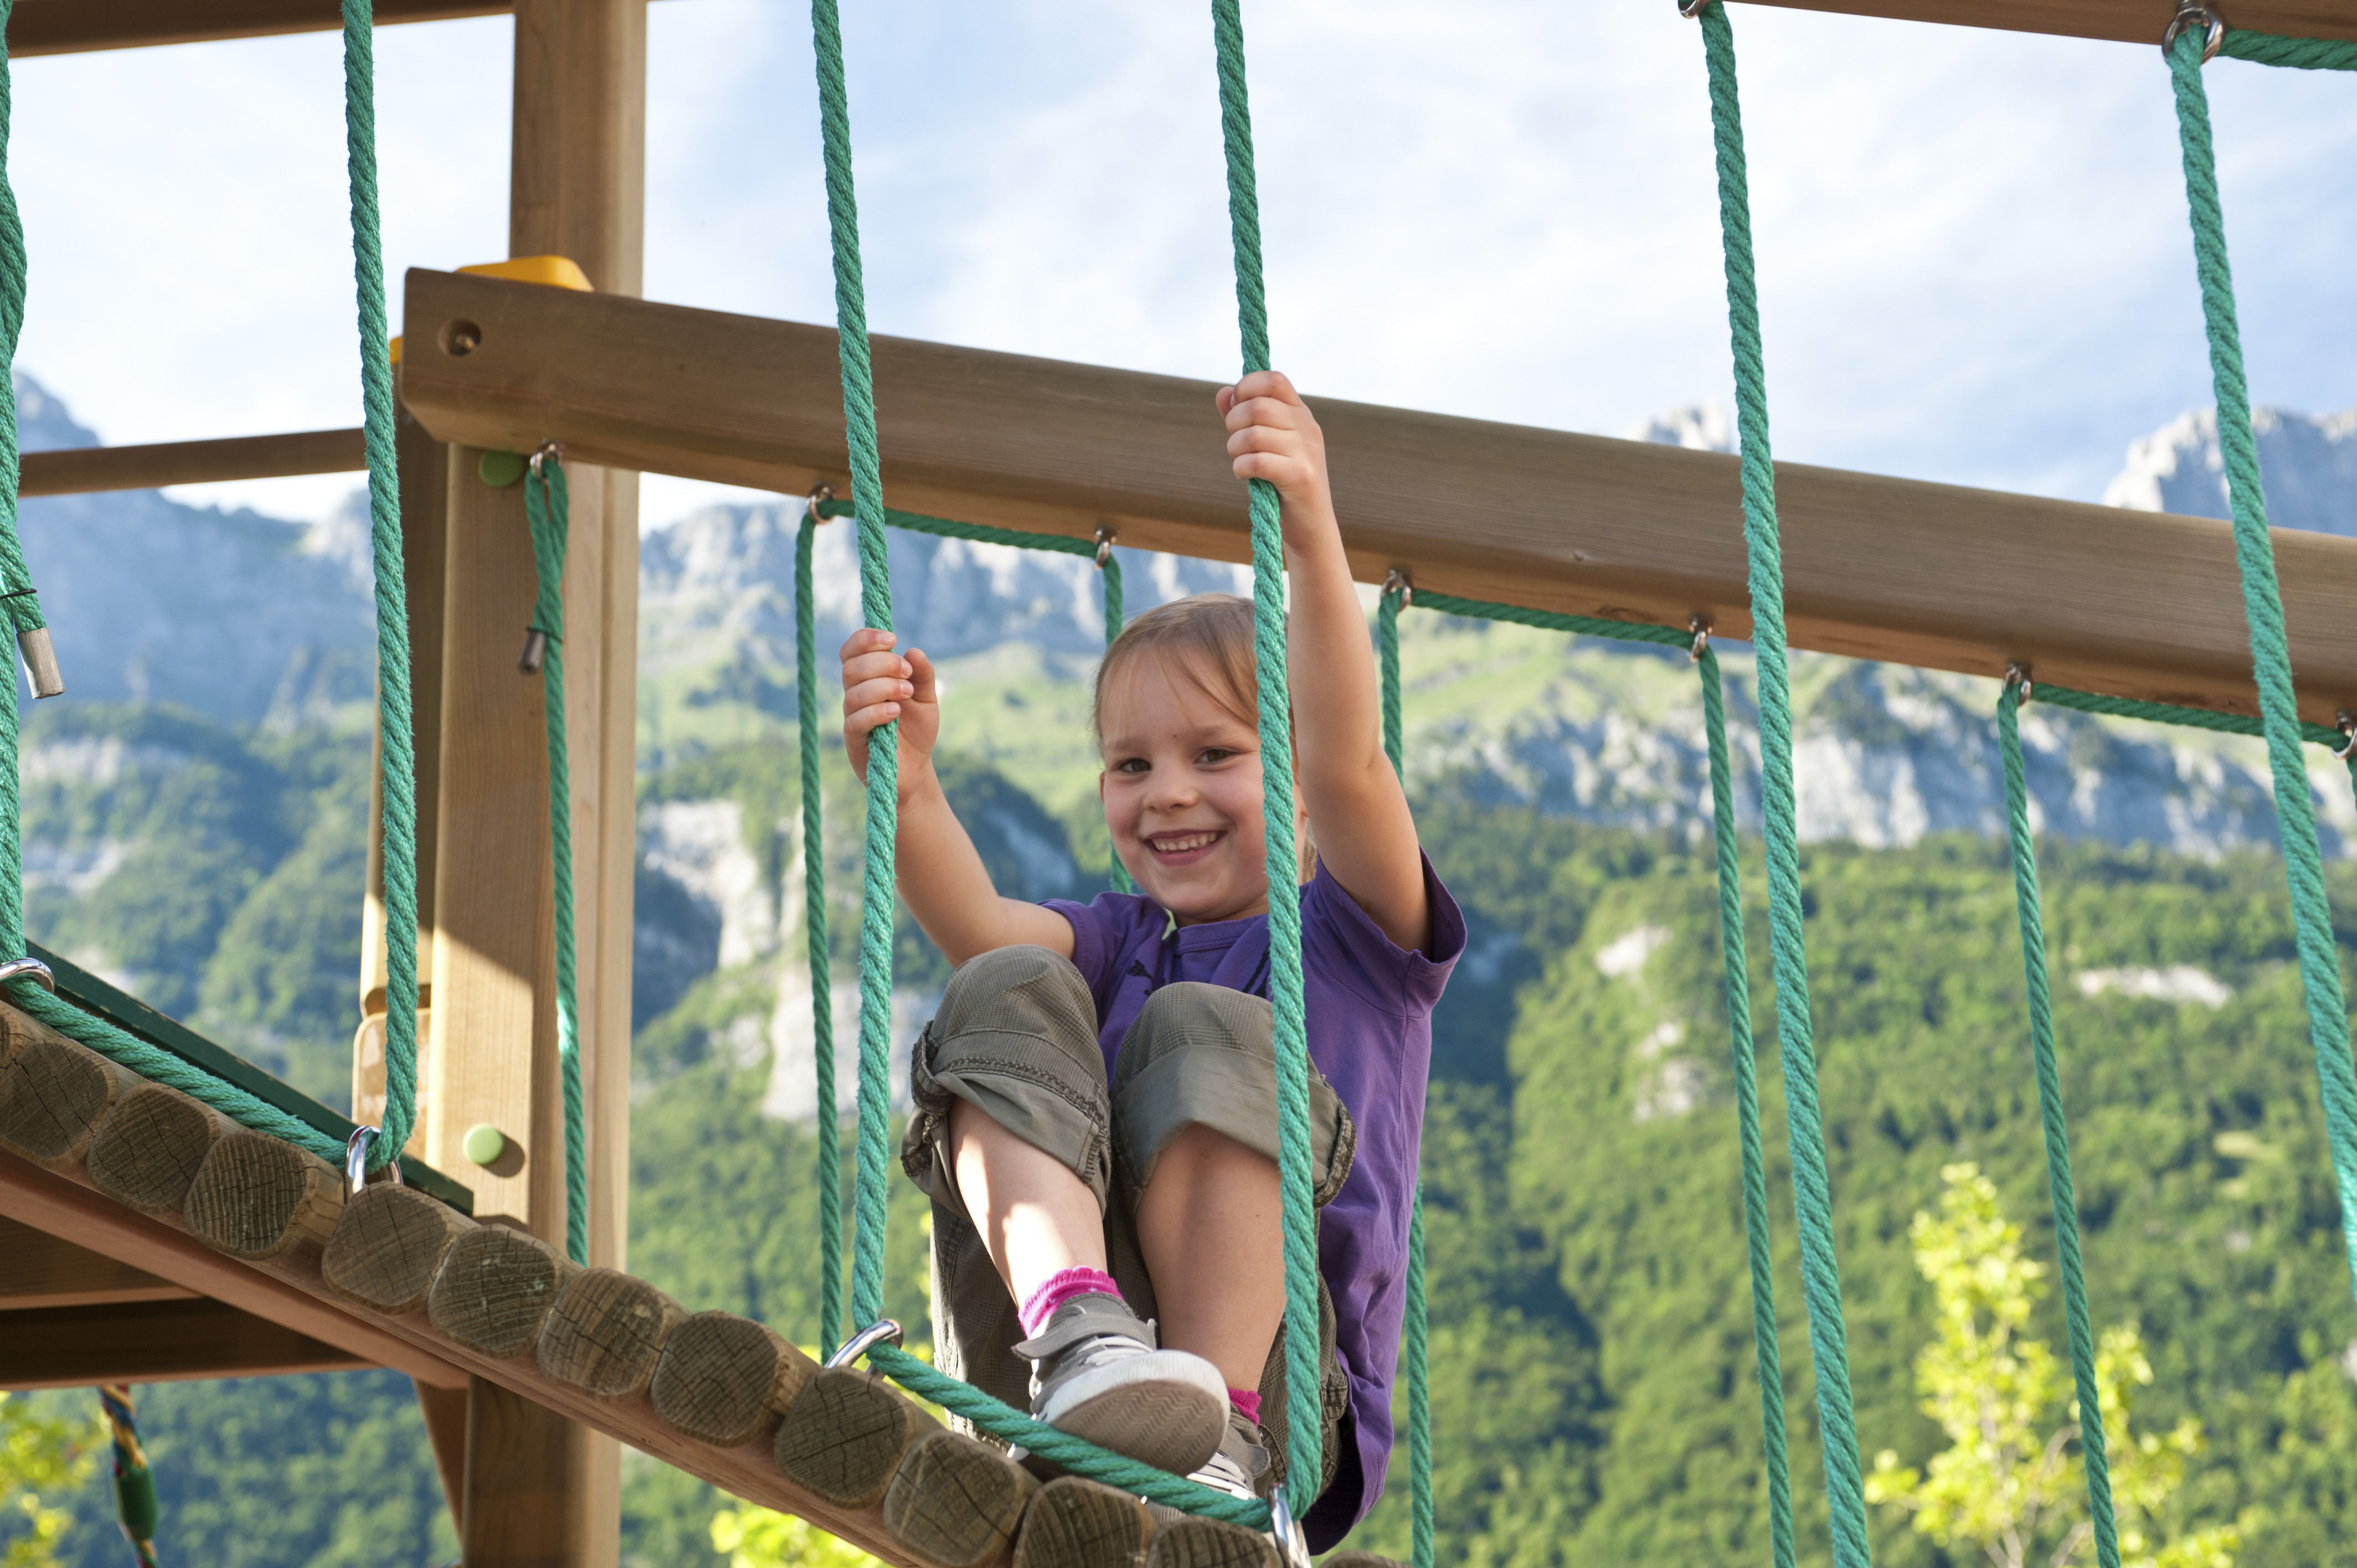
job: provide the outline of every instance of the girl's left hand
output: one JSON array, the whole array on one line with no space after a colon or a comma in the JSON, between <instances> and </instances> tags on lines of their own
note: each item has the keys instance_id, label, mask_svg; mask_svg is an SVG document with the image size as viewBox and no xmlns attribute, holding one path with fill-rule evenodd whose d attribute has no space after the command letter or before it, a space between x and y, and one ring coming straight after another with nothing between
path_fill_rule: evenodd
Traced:
<instances>
[{"instance_id":1,"label":"girl's left hand","mask_svg":"<svg viewBox=\"0 0 2357 1568\"><path fill-rule=\"evenodd\" d=\"M1331 525L1332 507L1322 431L1288 378L1273 370L1246 375L1235 386L1219 389L1216 399L1230 434L1227 447L1237 478L1267 479L1279 493L1289 543L1304 542L1293 536L1302 526Z\"/></svg>"}]
</instances>

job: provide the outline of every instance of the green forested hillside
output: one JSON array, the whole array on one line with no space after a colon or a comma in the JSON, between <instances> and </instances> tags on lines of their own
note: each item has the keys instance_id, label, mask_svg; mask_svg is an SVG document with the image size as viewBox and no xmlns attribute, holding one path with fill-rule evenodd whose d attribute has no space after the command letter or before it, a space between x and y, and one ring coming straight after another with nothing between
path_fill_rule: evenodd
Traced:
<instances>
[{"instance_id":1,"label":"green forested hillside","mask_svg":"<svg viewBox=\"0 0 2357 1568\"><path fill-rule=\"evenodd\" d=\"M1470 802L1444 779L1428 788L1418 816L1436 861L1467 907L1474 940L1442 1012L1426 1151L1443 1562L1529 1565L1767 1563L1768 1552L1712 873L1688 844ZM2158 1374L2142 1404L2155 1427L2192 1412L2211 1434L2180 1506L2205 1521L2240 1517L2253 1568L2357 1563L2357 1340L2276 861L2259 854L2205 860L2052 844L2044 849L2060 1031L2096 1320L2140 1324ZM2008 878L1999 845L1944 839L1894 852L1818 846L1805 859L1817 1029L1862 1442L1920 1464L1940 1439L1916 1410L1910 1360L1928 1333L1931 1295L1908 1256L1907 1219L1936 1200L1943 1164L1977 1160L2042 1254L2051 1249ZM33 926L113 963L330 1094L341 1063L356 933L335 925L356 881L363 748L127 717L91 739L33 822L70 822L58 854L177 856L114 922L106 876L40 896ZM701 978L640 1030L633 1128L632 1266L694 1307L749 1312L807 1341L816 1326L810 1135L759 1113L769 1067L739 1023L770 1010L775 958ZM399 1379L362 1375L150 1391L168 1557L221 1564L424 1563L447 1549L421 1434ZM1824 1560L1824 1527L1755 864L1751 937L1803 1560ZM780 749L758 747L651 781L649 799L737 798L773 886L791 870L791 769ZM717 1563L705 1530L717 1497L658 1465L628 1469L626 1557L649 1568ZM1009 877L1098 862L1004 776L970 764L954 773L960 803L998 824L985 849ZM898 1187L890 1268L896 1314L922 1321L921 1204ZM1890 1520L1876 1520L1878 1561L1963 1568ZM1354 1543L1405 1554L1404 1474ZM95 1567L119 1553L94 1486L70 1560ZM2357 913L2357 875L2335 871L2340 908ZM122 758L188 757L143 775ZM2035 1326L2060 1343L2058 1306ZM915 979L932 962L906 938Z\"/></svg>"}]
</instances>

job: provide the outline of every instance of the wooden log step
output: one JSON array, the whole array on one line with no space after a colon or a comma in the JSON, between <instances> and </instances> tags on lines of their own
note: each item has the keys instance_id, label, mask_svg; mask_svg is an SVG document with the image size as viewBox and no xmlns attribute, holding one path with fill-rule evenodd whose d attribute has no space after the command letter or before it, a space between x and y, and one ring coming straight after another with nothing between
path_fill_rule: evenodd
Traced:
<instances>
[{"instance_id":1,"label":"wooden log step","mask_svg":"<svg viewBox=\"0 0 2357 1568\"><path fill-rule=\"evenodd\" d=\"M1321 1560L1321 1568L1407 1568L1407 1565L1370 1552L1352 1550L1334 1553Z\"/></svg>"},{"instance_id":2,"label":"wooden log step","mask_svg":"<svg viewBox=\"0 0 2357 1568\"><path fill-rule=\"evenodd\" d=\"M473 1222L439 1200L421 1191L388 1181L370 1186L347 1198L340 1219L322 1254L321 1265L324 1280L339 1294L379 1312L400 1315L421 1310L448 1248Z\"/></svg>"},{"instance_id":3,"label":"wooden log step","mask_svg":"<svg viewBox=\"0 0 2357 1568\"><path fill-rule=\"evenodd\" d=\"M52 1170L79 1162L114 1096L140 1081L107 1059L27 1018L14 1017L8 1032L14 1048L0 1069L0 1146Z\"/></svg>"},{"instance_id":4,"label":"wooden log step","mask_svg":"<svg viewBox=\"0 0 2357 1568\"><path fill-rule=\"evenodd\" d=\"M920 1435L903 1456L882 1499L883 1521L896 1541L937 1568L988 1568L1007 1561L1027 1508L1040 1488L1039 1481L998 1448L938 1427Z\"/></svg>"},{"instance_id":5,"label":"wooden log step","mask_svg":"<svg viewBox=\"0 0 2357 1568\"><path fill-rule=\"evenodd\" d=\"M428 1292L426 1308L433 1329L476 1354L503 1359L519 1356L533 1348L556 1296L577 1268L554 1249L507 1225L490 1222L462 1233L451 1245Z\"/></svg>"},{"instance_id":6,"label":"wooden log step","mask_svg":"<svg viewBox=\"0 0 2357 1568\"><path fill-rule=\"evenodd\" d=\"M648 1388L665 1338L686 1314L655 1286L612 1269L590 1268L570 1278L559 1292L540 1333L536 1353L541 1369L554 1380L587 1392L610 1398L632 1395Z\"/></svg>"},{"instance_id":7,"label":"wooden log step","mask_svg":"<svg viewBox=\"0 0 2357 1568\"><path fill-rule=\"evenodd\" d=\"M761 1324L722 1312L691 1315L674 1327L665 1340L651 1383L651 1399L657 1414L678 1432L720 1446L735 1447L766 1439L818 1367L788 1341Z\"/></svg>"},{"instance_id":8,"label":"wooden log step","mask_svg":"<svg viewBox=\"0 0 2357 1568\"><path fill-rule=\"evenodd\" d=\"M1187 1515L1177 1510L1156 1508L1157 1527L1147 1547L1143 1568L1282 1568L1275 1545L1269 1536L1218 1520Z\"/></svg>"},{"instance_id":9,"label":"wooden log step","mask_svg":"<svg viewBox=\"0 0 2357 1568\"><path fill-rule=\"evenodd\" d=\"M1155 1520L1142 1499L1078 1476L1062 1476L1046 1484L1026 1511L1013 1555L1013 1568L1138 1568L1154 1532Z\"/></svg>"},{"instance_id":10,"label":"wooden log step","mask_svg":"<svg viewBox=\"0 0 2357 1568\"><path fill-rule=\"evenodd\" d=\"M909 1444L935 1424L878 1374L849 1369L823 1369L808 1380L780 1423L773 1451L779 1469L791 1480L839 1507L862 1509L881 1500Z\"/></svg>"},{"instance_id":11,"label":"wooden log step","mask_svg":"<svg viewBox=\"0 0 2357 1568\"><path fill-rule=\"evenodd\" d=\"M99 1125L86 1155L89 1176L102 1193L144 1213L156 1216L178 1213L209 1151L226 1128L221 1117L188 1096L154 1083L141 1083L115 1101Z\"/></svg>"},{"instance_id":12,"label":"wooden log step","mask_svg":"<svg viewBox=\"0 0 2357 1568\"><path fill-rule=\"evenodd\" d=\"M241 1128L228 1131L213 1144L189 1189L183 1215L189 1232L214 1249L251 1261L273 1259L306 1242L325 1244L332 1233L344 1204L343 1176L317 1156L270 1136Z\"/></svg>"}]
</instances>

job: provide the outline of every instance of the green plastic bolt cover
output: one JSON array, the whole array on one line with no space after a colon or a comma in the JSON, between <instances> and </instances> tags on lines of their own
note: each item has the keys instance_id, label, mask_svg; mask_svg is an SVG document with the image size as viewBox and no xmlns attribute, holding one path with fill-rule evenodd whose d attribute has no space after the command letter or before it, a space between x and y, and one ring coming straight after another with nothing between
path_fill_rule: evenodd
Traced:
<instances>
[{"instance_id":1,"label":"green plastic bolt cover","mask_svg":"<svg viewBox=\"0 0 2357 1568\"><path fill-rule=\"evenodd\" d=\"M463 1152L468 1159L480 1166L489 1166L501 1157L507 1147L507 1139L496 1126L482 1122L470 1128L465 1135L462 1145Z\"/></svg>"},{"instance_id":2,"label":"green plastic bolt cover","mask_svg":"<svg viewBox=\"0 0 2357 1568\"><path fill-rule=\"evenodd\" d=\"M505 451L485 451L478 460L478 476L485 485L494 489L511 488L522 480L529 467L528 458L520 454Z\"/></svg>"}]
</instances>

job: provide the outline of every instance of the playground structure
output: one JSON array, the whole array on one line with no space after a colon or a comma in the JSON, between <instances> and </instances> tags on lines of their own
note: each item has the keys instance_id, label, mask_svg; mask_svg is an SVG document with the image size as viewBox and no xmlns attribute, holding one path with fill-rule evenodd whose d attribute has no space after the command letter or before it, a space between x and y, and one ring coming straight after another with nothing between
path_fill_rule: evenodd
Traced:
<instances>
[{"instance_id":1,"label":"playground structure","mask_svg":"<svg viewBox=\"0 0 2357 1568\"><path fill-rule=\"evenodd\" d=\"M1149 1541L1168 1565L1259 1562L1264 1538L1157 1520L1117 1493L1061 1481L1049 1493L977 1444L936 1432L877 1376L814 1368L769 1329L716 1314L688 1315L624 1269L638 471L853 495L836 332L640 300L645 0L521 0L516 25L511 252L577 261L595 292L420 270L406 280L398 451L414 723L423 1060L408 1186L348 1190L334 1165L139 1076L14 1007L0 1015L0 1387L102 1383L384 1365L415 1378L469 1564L614 1561L619 1439L901 1563L952 1568L1112 1562ZM1781 542L1792 646L2010 679L2001 726L2029 693L2109 711L2195 710L2254 732L2260 709L2233 525L1781 465L1773 472L1768 548ZM1657 641L1780 635L1754 622L1761 450L1740 458L1320 400L1354 571L1386 585L1385 647L1405 601ZM886 499L904 511L862 524L930 520L1242 561L1253 556L1237 487L1221 456L1207 383L879 338L873 342ZM515 643L543 588L526 511L548 492L485 483L480 457L563 446L571 542L562 570L564 719L588 1205L568 1202L544 687L515 674ZM17 55L337 27L328 0L17 0L8 38ZM24 494L360 468L363 435L353 430L32 456ZM2357 636L2335 611L2357 575L2357 541L2276 535L2296 716L2325 737L2357 696ZM1858 4L1820 9L2157 43L2173 7L2139 1ZM353 1129L54 959L59 993L157 1048L247 1089L335 1144ZM382 1108L388 981L382 902L372 897L354 1081L357 1115ZM2357 42L2357 6L2314 1L2234 8L2241 30ZM510 10L405 1L377 7L380 23ZM1863 1534L1846 1540L1835 1496L1835 1559L1862 1563ZM2035 948L2034 866L2024 897L2025 949ZM2029 835L2016 799L2017 867Z\"/></svg>"}]
</instances>

